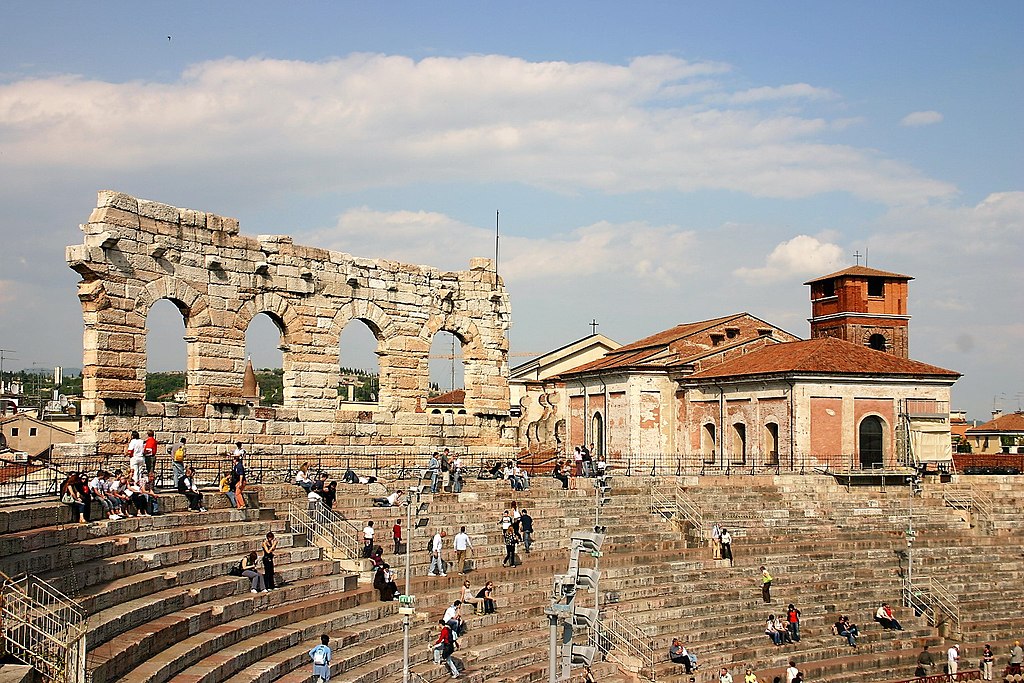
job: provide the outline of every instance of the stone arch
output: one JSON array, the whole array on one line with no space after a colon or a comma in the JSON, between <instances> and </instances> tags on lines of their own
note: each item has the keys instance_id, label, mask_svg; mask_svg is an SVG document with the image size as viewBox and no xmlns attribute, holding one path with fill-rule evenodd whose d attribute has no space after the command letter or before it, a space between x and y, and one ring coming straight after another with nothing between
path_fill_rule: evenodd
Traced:
<instances>
[{"instance_id":1,"label":"stone arch","mask_svg":"<svg viewBox=\"0 0 1024 683\"><path fill-rule=\"evenodd\" d=\"M354 300L342 306L335 314L330 324L329 333L333 338L339 338L349 322L356 319L360 320L366 324L374 335L384 346L398 334L397 326L389 315L382 310L377 304L367 300Z\"/></svg>"},{"instance_id":2,"label":"stone arch","mask_svg":"<svg viewBox=\"0 0 1024 683\"><path fill-rule=\"evenodd\" d=\"M167 299L174 303L184 317L187 334L194 334L196 328L211 325L210 314L207 297L181 278L167 276L154 280L143 287L137 296L133 313L140 318L140 327L144 327L150 309L159 299Z\"/></svg>"},{"instance_id":3,"label":"stone arch","mask_svg":"<svg viewBox=\"0 0 1024 683\"><path fill-rule=\"evenodd\" d=\"M465 356L468 360L471 356L478 359L481 347L479 330L474 322L461 315L434 315L429 318L423 326L420 333L420 338L426 345L428 349L433 338L439 331L446 331L456 336L463 344L466 350Z\"/></svg>"},{"instance_id":4,"label":"stone arch","mask_svg":"<svg viewBox=\"0 0 1024 683\"><path fill-rule=\"evenodd\" d=\"M883 417L875 412L863 415L856 430L858 462L862 469L870 469L883 468L889 444L888 433L889 425Z\"/></svg>"},{"instance_id":5,"label":"stone arch","mask_svg":"<svg viewBox=\"0 0 1024 683\"><path fill-rule=\"evenodd\" d=\"M293 344L305 343L305 327L302 320L287 300L274 292L267 292L258 294L241 304L235 315L234 328L244 334L255 316L264 313L269 315L275 322L281 331L284 345L289 346Z\"/></svg>"},{"instance_id":6,"label":"stone arch","mask_svg":"<svg viewBox=\"0 0 1024 683\"><path fill-rule=\"evenodd\" d=\"M434 314L425 322L418 337L422 351L417 353L419 357L419 376L429 381L429 353L434 336L441 331L450 332L462 345L463 375L465 394L465 406L468 413L473 413L476 402L482 395L483 374L481 367L487 356L482 344L481 334L473 321L460 314Z\"/></svg>"}]
</instances>

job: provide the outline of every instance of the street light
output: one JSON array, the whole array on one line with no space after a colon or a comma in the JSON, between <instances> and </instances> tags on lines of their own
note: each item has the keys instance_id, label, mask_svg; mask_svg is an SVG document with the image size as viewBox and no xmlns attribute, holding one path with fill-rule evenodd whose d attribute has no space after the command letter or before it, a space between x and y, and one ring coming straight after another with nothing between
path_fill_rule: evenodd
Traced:
<instances>
[{"instance_id":1,"label":"street light","mask_svg":"<svg viewBox=\"0 0 1024 683\"><path fill-rule=\"evenodd\" d=\"M411 620L415 610L415 598L410 594L411 586L411 550L413 530L412 523L412 497L415 493L419 504L420 487L410 486L408 490L409 494L405 502L407 517L406 527L408 536L406 540L405 565L405 590L400 599L399 613L403 616L403 683L410 683L410 640Z\"/></svg>"}]
</instances>

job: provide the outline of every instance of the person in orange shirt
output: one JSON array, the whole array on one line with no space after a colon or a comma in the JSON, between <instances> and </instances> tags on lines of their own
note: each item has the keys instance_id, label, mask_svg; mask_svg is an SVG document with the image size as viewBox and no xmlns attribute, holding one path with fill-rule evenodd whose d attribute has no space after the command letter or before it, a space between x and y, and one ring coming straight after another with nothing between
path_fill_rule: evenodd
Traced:
<instances>
[{"instance_id":1,"label":"person in orange shirt","mask_svg":"<svg viewBox=\"0 0 1024 683\"><path fill-rule=\"evenodd\" d=\"M156 457L158 446L157 440L155 438L153 429L147 432L147 437L144 443L143 454L147 472L152 473L156 473Z\"/></svg>"}]
</instances>

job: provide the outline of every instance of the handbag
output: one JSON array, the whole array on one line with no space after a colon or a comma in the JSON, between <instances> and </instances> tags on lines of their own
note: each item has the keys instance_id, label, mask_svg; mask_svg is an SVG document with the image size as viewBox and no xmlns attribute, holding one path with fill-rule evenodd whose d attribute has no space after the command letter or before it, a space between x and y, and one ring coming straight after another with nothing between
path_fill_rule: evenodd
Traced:
<instances>
[{"instance_id":1,"label":"handbag","mask_svg":"<svg viewBox=\"0 0 1024 683\"><path fill-rule=\"evenodd\" d=\"M74 499L70 492L65 491L61 498L61 503L70 505L74 503Z\"/></svg>"}]
</instances>

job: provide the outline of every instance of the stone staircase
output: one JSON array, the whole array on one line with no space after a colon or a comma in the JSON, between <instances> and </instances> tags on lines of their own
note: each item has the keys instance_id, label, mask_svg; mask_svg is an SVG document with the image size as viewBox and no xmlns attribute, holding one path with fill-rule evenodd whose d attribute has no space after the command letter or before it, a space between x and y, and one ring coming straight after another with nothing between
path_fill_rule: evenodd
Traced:
<instances>
[{"instance_id":1,"label":"stone staircase","mask_svg":"<svg viewBox=\"0 0 1024 683\"><path fill-rule=\"evenodd\" d=\"M899 604L907 563L906 527L912 513L917 536L912 549L914 577L932 576L958 597L960 643L965 662L976 661L983 641L1004 644L1020 636L1020 605L1024 604L1024 562L1019 543L1020 523L1007 518L1007 528L980 526L946 503L930 481L923 496L910 499L908 487L847 488L820 474L755 477L614 478L611 500L599 513L608 533L599 559L601 606L640 624L655 653L657 665L632 674L604 661L595 667L601 681L681 680L681 668L666 661L671 638L680 635L700 658L702 681L724 666L739 680L748 665L769 682L794 658L809 680L843 683L909 676L923 643L940 650L951 625L934 626ZM403 628L397 602L380 603L364 572L358 587L274 513L304 499L304 492L291 485L267 485L256 490L260 507L242 511L225 509L222 495L207 498L208 513L183 513L184 501L166 516L101 523L91 527L54 524L64 506L7 516L0 508L0 569L36 572L74 590L90 614L89 667L95 681L238 683L308 682L308 650L327 632L335 652L332 682L371 683L401 681ZM429 658L439 616L458 595L462 576L428 577L427 540L439 527L453 533L464 524L473 541L476 570L469 575L474 590L490 579L496 583L497 614L467 616L470 631L460 639L467 681L517 683L547 680L548 632L544 615L554 574L565 573L570 533L593 527L595 502L589 482L565 492L550 477L533 477L531 491L512 492L503 481L469 480L463 494L426 495L413 509L426 526L405 530L411 553L410 581L418 610L410 631L412 672L428 683L448 678ZM718 560L651 505L651 487L681 487L701 509L708 526L715 519L734 528L734 567ZM271 528L282 542L277 564L286 586L268 594L250 595L246 579L227 576L227 569ZM373 518L386 557L404 584L404 556L392 555L389 529L405 508L375 509L367 486L342 486L335 507L358 529ZM503 569L499 517L514 499L535 519L534 548L520 567ZM802 641L776 648L762 631L766 615L784 611L790 601L803 610ZM972 477L972 485L989 489L994 509L1010 510L1022 500L1011 478ZM856 651L829 630L839 613L850 614L862 632ZM885 632L870 618L881 601L891 602L906 630ZM765 563L775 577L772 605L761 602L758 567ZM595 596L584 592L578 598L589 605Z\"/></svg>"}]
</instances>

